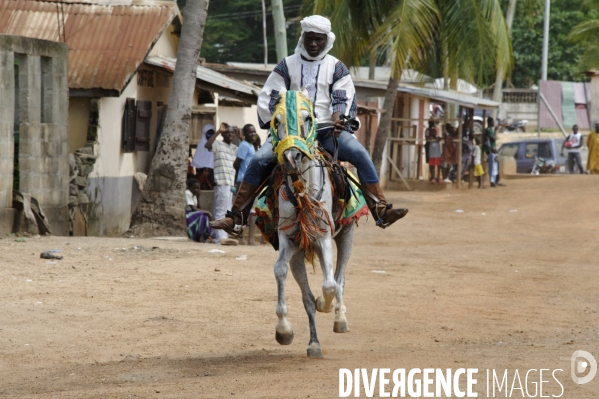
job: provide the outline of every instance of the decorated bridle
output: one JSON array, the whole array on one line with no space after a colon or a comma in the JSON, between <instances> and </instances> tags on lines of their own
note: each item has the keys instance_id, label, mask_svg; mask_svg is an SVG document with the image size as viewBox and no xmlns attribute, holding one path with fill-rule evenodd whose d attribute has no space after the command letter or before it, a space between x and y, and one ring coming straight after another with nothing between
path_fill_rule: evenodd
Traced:
<instances>
[{"instance_id":1,"label":"decorated bridle","mask_svg":"<svg viewBox=\"0 0 599 399\"><path fill-rule=\"evenodd\" d=\"M280 98L277 104L271 120L270 137L278 163L282 165L284 152L290 148L296 148L310 159L314 159L311 150L317 134L313 106L310 100L301 92L292 90L281 93ZM306 122L302 117L302 111L308 112L309 116L307 121L308 127L305 132L303 128ZM279 137L278 129L284 129L284 138ZM287 112L291 110L296 112Z\"/></svg>"}]
</instances>

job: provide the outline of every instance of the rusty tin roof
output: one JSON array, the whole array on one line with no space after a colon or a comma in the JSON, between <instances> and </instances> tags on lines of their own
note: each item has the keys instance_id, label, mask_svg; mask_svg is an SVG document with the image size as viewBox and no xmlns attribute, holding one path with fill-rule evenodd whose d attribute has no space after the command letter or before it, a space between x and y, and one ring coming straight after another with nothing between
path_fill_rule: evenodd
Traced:
<instances>
[{"instance_id":1,"label":"rusty tin roof","mask_svg":"<svg viewBox=\"0 0 599 399\"><path fill-rule=\"evenodd\" d=\"M175 2L147 2L135 1L128 5L83 4L79 3L23 0L0 0L0 33L66 42L69 50L68 71L68 84L70 89L101 89L122 91L161 34L179 13Z\"/></svg>"}]
</instances>

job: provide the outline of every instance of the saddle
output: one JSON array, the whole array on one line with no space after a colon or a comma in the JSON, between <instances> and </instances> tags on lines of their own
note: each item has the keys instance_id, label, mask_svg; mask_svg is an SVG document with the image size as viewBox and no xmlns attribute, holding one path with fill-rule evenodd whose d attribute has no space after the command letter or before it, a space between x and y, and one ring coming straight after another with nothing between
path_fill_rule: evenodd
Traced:
<instances>
[{"instance_id":1,"label":"saddle","mask_svg":"<svg viewBox=\"0 0 599 399\"><path fill-rule=\"evenodd\" d=\"M319 146L317 154L326 169L331 185L333 197L333 208L330 222L335 231L347 224L357 220L362 216L367 215L369 211L362 191L356 178L329 153L323 148ZM284 196L299 210L302 204L298 203L293 190L284 178L284 173L281 167L274 161L266 171L263 185L258 190L257 202L255 207L256 215L256 225L275 250L279 250L278 233L279 218L278 213L278 194L280 189L284 189Z\"/></svg>"}]
</instances>

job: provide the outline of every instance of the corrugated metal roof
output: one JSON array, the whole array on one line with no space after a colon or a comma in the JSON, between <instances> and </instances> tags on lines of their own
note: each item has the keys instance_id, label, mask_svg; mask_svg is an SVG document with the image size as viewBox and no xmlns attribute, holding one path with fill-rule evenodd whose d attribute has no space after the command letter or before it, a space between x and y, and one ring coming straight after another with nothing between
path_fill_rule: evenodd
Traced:
<instances>
[{"instance_id":1,"label":"corrugated metal roof","mask_svg":"<svg viewBox=\"0 0 599 399\"><path fill-rule=\"evenodd\" d=\"M196 74L197 79L228 90L225 95L231 95L230 92L237 92L245 95L244 97L249 96L257 98L261 90L262 89L249 83L240 81L229 77L225 75L202 66L198 65ZM173 72L175 68L176 60L172 58L163 56L147 57L145 62L150 65L161 67Z\"/></svg>"},{"instance_id":2,"label":"corrugated metal roof","mask_svg":"<svg viewBox=\"0 0 599 399\"><path fill-rule=\"evenodd\" d=\"M102 89L122 91L146 56L154 43L178 13L176 2L135 2L131 5L74 4L45 1L17 0L0 0L0 34L17 35L61 42L65 38L69 49L68 84L70 89ZM64 13L64 36L62 28L62 13ZM59 35L59 20L61 29Z\"/></svg>"},{"instance_id":3,"label":"corrugated metal roof","mask_svg":"<svg viewBox=\"0 0 599 399\"><path fill-rule=\"evenodd\" d=\"M412 94L437 100L441 102L448 102L472 108L481 109L494 109L501 105L497 102L457 92L399 83L398 87L398 91ZM354 79L354 85L357 87L362 87L379 90L383 96L387 88L387 82L368 80Z\"/></svg>"}]
</instances>

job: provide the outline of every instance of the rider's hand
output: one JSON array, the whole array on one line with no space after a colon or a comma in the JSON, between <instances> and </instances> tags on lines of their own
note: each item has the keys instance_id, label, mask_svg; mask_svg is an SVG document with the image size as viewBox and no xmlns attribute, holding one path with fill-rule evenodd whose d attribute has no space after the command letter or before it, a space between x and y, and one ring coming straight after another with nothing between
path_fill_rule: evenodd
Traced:
<instances>
[{"instance_id":1,"label":"rider's hand","mask_svg":"<svg viewBox=\"0 0 599 399\"><path fill-rule=\"evenodd\" d=\"M334 132L335 136L338 138L342 131L344 131L346 127L343 120L342 119L338 119L335 121Z\"/></svg>"}]
</instances>

